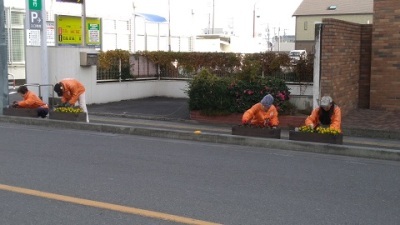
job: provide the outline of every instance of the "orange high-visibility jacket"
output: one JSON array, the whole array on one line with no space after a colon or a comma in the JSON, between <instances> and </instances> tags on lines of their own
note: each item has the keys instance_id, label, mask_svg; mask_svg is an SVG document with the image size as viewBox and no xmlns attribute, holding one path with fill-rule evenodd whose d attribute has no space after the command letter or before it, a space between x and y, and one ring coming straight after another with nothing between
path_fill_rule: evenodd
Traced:
<instances>
[{"instance_id":1,"label":"orange high-visibility jacket","mask_svg":"<svg viewBox=\"0 0 400 225\"><path fill-rule=\"evenodd\" d=\"M79 98L80 95L85 92L85 89L82 83L75 79L70 78L68 79L63 79L61 82L63 86L63 95L61 99L62 103L66 103L67 102L73 105L76 103Z\"/></svg>"},{"instance_id":2,"label":"orange high-visibility jacket","mask_svg":"<svg viewBox=\"0 0 400 225\"><path fill-rule=\"evenodd\" d=\"M25 108L40 108L38 107L48 108L47 104L42 101L36 94L31 91L27 91L23 97L24 100L18 102L18 107Z\"/></svg>"},{"instance_id":3,"label":"orange high-visibility jacket","mask_svg":"<svg viewBox=\"0 0 400 225\"><path fill-rule=\"evenodd\" d=\"M333 129L339 130L341 133L341 111L339 106L334 105L334 112L331 117L331 121L330 128ZM313 110L310 116L307 117L305 121L305 125L308 126L312 124L314 127L318 127L316 126L320 125L319 116L319 110L324 110L319 107Z\"/></svg>"},{"instance_id":4,"label":"orange high-visibility jacket","mask_svg":"<svg viewBox=\"0 0 400 225\"><path fill-rule=\"evenodd\" d=\"M274 126L278 126L279 124L278 116L278 112L275 106L271 105L268 111L264 111L263 107L261 103L256 103L258 104L255 104L243 114L242 119L248 121L252 124L257 125L264 125L265 121L269 119L269 125Z\"/></svg>"}]
</instances>

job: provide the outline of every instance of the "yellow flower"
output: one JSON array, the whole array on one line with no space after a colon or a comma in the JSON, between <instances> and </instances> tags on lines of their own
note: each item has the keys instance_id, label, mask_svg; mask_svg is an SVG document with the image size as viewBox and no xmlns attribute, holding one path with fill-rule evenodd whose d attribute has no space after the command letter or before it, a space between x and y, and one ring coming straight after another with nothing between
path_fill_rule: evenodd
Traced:
<instances>
[{"instance_id":1,"label":"yellow flower","mask_svg":"<svg viewBox=\"0 0 400 225\"><path fill-rule=\"evenodd\" d=\"M77 107L58 107L53 111L57 112L70 113L81 113L84 111L81 108Z\"/></svg>"}]
</instances>

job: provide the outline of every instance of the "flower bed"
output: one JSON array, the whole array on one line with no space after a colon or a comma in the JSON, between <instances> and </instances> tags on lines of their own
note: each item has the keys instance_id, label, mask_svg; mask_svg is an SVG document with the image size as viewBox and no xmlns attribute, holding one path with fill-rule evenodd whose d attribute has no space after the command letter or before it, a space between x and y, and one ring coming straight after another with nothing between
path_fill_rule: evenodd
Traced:
<instances>
[{"instance_id":1,"label":"flower bed","mask_svg":"<svg viewBox=\"0 0 400 225\"><path fill-rule=\"evenodd\" d=\"M50 111L49 114L49 119L61 120L72 121L78 121L85 122L86 120L86 113L68 113L60 112Z\"/></svg>"},{"instance_id":2,"label":"flower bed","mask_svg":"<svg viewBox=\"0 0 400 225\"><path fill-rule=\"evenodd\" d=\"M26 117L30 117L37 118L38 116L37 109L27 108L4 108L3 111L3 115L12 116Z\"/></svg>"},{"instance_id":3,"label":"flower bed","mask_svg":"<svg viewBox=\"0 0 400 225\"><path fill-rule=\"evenodd\" d=\"M343 134L336 130L331 129L327 128L322 128L312 129L305 126L301 126L298 130L293 130L289 131L289 140L315 142L334 144L343 144Z\"/></svg>"},{"instance_id":4,"label":"flower bed","mask_svg":"<svg viewBox=\"0 0 400 225\"><path fill-rule=\"evenodd\" d=\"M49 114L49 118L52 119L58 120L75 121L80 121L85 122L86 120L86 113L83 112L82 109L73 107L59 107L54 110L55 111L50 111Z\"/></svg>"},{"instance_id":5,"label":"flower bed","mask_svg":"<svg viewBox=\"0 0 400 225\"><path fill-rule=\"evenodd\" d=\"M232 135L236 135L249 136L258 137L271 138L280 139L281 135L281 129L278 128L274 129L267 127L263 127L248 125L237 125L232 127Z\"/></svg>"}]
</instances>

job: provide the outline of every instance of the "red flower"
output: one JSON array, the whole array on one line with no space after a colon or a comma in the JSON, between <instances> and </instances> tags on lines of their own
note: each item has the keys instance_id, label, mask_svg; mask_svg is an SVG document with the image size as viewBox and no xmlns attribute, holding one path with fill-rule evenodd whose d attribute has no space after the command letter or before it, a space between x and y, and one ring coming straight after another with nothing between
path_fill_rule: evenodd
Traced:
<instances>
[{"instance_id":1,"label":"red flower","mask_svg":"<svg viewBox=\"0 0 400 225\"><path fill-rule=\"evenodd\" d=\"M254 91L246 89L245 91L244 89L244 94L246 94L250 95L254 94Z\"/></svg>"},{"instance_id":2,"label":"red flower","mask_svg":"<svg viewBox=\"0 0 400 225\"><path fill-rule=\"evenodd\" d=\"M278 98L283 101L284 99L285 101L285 94L280 92L277 94L277 96Z\"/></svg>"}]
</instances>

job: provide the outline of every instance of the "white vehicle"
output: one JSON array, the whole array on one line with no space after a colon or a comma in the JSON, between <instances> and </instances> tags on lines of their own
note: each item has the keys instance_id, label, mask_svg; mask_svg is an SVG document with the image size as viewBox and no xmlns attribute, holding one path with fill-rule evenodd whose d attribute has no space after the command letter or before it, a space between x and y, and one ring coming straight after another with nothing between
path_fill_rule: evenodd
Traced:
<instances>
[{"instance_id":1,"label":"white vehicle","mask_svg":"<svg viewBox=\"0 0 400 225\"><path fill-rule=\"evenodd\" d=\"M289 56L291 60L291 64L294 65L296 65L299 60L305 60L307 58L307 54L306 50L292 50L291 52L290 50Z\"/></svg>"}]
</instances>

